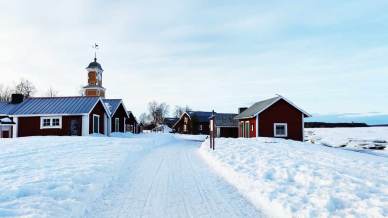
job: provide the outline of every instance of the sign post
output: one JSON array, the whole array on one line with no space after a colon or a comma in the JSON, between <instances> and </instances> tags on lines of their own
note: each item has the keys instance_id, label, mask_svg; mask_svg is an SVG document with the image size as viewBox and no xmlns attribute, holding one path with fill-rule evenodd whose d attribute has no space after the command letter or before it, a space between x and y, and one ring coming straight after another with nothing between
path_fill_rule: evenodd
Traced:
<instances>
[{"instance_id":1,"label":"sign post","mask_svg":"<svg viewBox=\"0 0 388 218\"><path fill-rule=\"evenodd\" d=\"M213 109L212 116L210 118L210 149L216 150L215 149L215 139L216 135L215 120L215 113Z\"/></svg>"}]
</instances>

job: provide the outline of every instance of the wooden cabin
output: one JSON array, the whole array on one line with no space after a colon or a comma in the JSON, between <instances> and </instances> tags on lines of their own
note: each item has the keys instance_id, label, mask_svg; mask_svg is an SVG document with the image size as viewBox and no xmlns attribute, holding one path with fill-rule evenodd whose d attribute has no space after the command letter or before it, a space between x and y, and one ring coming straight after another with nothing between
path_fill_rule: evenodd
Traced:
<instances>
[{"instance_id":1,"label":"wooden cabin","mask_svg":"<svg viewBox=\"0 0 388 218\"><path fill-rule=\"evenodd\" d=\"M8 113L9 116L15 124L12 133L12 137L39 136L46 136L50 135L57 136L82 136L92 134L96 134L109 135L109 129L108 128L110 115L108 110L100 97L84 97L52 97L30 98L16 104Z\"/></svg>"},{"instance_id":2,"label":"wooden cabin","mask_svg":"<svg viewBox=\"0 0 388 218\"><path fill-rule=\"evenodd\" d=\"M238 114L228 113L213 113L215 114L208 119L211 121L213 121L215 130L215 136L219 138L221 137L228 138L237 138L238 136L238 121L234 119L237 115Z\"/></svg>"},{"instance_id":3,"label":"wooden cabin","mask_svg":"<svg viewBox=\"0 0 388 218\"><path fill-rule=\"evenodd\" d=\"M182 114L178 121L174 124L172 128L175 133L186 134L191 134L195 135L199 134L208 135L209 133L209 118L211 117L212 113L213 112L193 111L189 111Z\"/></svg>"},{"instance_id":4,"label":"wooden cabin","mask_svg":"<svg viewBox=\"0 0 388 218\"><path fill-rule=\"evenodd\" d=\"M281 96L278 96L273 98L267 99L256 103L243 111L234 118L239 121L239 137L244 137L248 138L255 137L275 137L303 141L304 139L304 118L312 116L301 109L287 99Z\"/></svg>"},{"instance_id":5,"label":"wooden cabin","mask_svg":"<svg viewBox=\"0 0 388 218\"><path fill-rule=\"evenodd\" d=\"M126 132L126 123L128 118L129 120L129 115L122 100L120 99L103 99L103 101L105 105L108 109L110 113L110 122L109 129L110 127L110 132Z\"/></svg>"}]
</instances>

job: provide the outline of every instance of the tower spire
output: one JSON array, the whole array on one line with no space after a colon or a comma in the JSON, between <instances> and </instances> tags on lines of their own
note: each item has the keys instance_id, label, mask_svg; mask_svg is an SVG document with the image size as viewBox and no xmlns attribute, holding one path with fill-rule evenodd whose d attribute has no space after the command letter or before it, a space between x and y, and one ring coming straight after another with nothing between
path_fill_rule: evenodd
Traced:
<instances>
[{"instance_id":1,"label":"tower spire","mask_svg":"<svg viewBox=\"0 0 388 218\"><path fill-rule=\"evenodd\" d=\"M100 46L96 43L91 47L93 47L95 51L94 52L95 56L94 54L94 62L97 62L97 58L96 54L99 47Z\"/></svg>"}]
</instances>

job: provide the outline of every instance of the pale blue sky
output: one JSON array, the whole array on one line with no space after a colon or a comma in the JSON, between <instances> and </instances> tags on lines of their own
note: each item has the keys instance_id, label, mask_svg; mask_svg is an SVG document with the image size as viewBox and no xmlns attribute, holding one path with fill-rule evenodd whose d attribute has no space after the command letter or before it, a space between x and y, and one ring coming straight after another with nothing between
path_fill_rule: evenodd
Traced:
<instances>
[{"instance_id":1,"label":"pale blue sky","mask_svg":"<svg viewBox=\"0 0 388 218\"><path fill-rule=\"evenodd\" d=\"M281 93L312 114L352 113L378 112L388 115L388 1L200 1L196 0L148 1L18 1L0 1L0 83L11 83L22 77L33 81L42 93L51 85L63 95L77 95L80 86L86 84L86 65L94 58L91 46L94 42L100 43L99 60L104 69L104 84L109 98L123 98L128 108L134 111L137 115L146 110L146 103L152 100L164 101L172 105L188 105L197 110L215 110L221 112L235 112L239 106L248 106L252 103Z\"/></svg>"}]
</instances>

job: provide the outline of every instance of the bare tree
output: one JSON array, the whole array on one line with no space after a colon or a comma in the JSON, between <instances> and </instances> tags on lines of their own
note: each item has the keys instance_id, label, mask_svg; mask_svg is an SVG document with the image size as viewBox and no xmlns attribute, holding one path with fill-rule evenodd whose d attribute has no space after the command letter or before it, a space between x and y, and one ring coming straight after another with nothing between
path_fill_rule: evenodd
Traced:
<instances>
[{"instance_id":1,"label":"bare tree","mask_svg":"<svg viewBox=\"0 0 388 218\"><path fill-rule=\"evenodd\" d=\"M177 118L181 117L182 114L186 112L191 111L191 109L187 104L185 107L179 106L175 106L174 115Z\"/></svg>"},{"instance_id":2,"label":"bare tree","mask_svg":"<svg viewBox=\"0 0 388 218\"><path fill-rule=\"evenodd\" d=\"M0 85L0 101L11 101L12 91L12 90L9 86L5 87L2 85Z\"/></svg>"},{"instance_id":3,"label":"bare tree","mask_svg":"<svg viewBox=\"0 0 388 218\"><path fill-rule=\"evenodd\" d=\"M59 93L59 92L51 87L46 91L45 96L48 97L57 97Z\"/></svg>"},{"instance_id":4,"label":"bare tree","mask_svg":"<svg viewBox=\"0 0 388 218\"><path fill-rule=\"evenodd\" d=\"M29 82L31 81L25 79L21 79L19 83L15 86L15 90L13 90L17 93L22 94L27 98L33 95L36 91L36 89L32 82Z\"/></svg>"},{"instance_id":5,"label":"bare tree","mask_svg":"<svg viewBox=\"0 0 388 218\"><path fill-rule=\"evenodd\" d=\"M147 114L146 113L142 113L139 117L139 122L143 124L146 124L148 122L149 118Z\"/></svg>"},{"instance_id":6,"label":"bare tree","mask_svg":"<svg viewBox=\"0 0 388 218\"><path fill-rule=\"evenodd\" d=\"M159 103L155 101L153 101L148 104L149 115L151 122L151 123L156 125L161 124L168 113L169 107L166 103Z\"/></svg>"}]
</instances>

